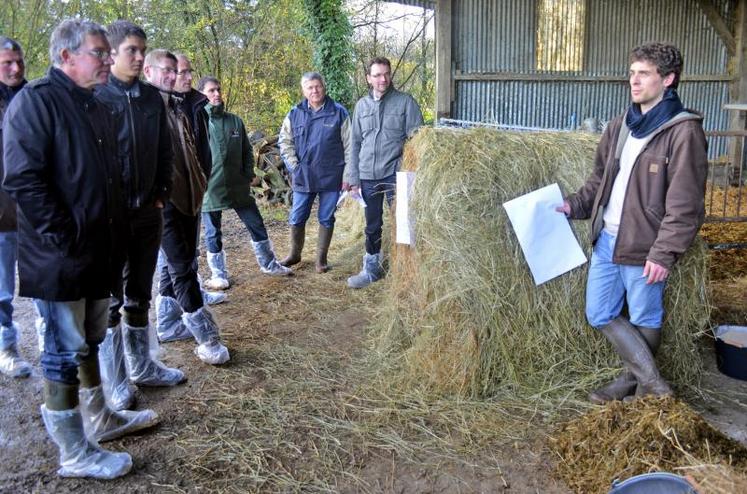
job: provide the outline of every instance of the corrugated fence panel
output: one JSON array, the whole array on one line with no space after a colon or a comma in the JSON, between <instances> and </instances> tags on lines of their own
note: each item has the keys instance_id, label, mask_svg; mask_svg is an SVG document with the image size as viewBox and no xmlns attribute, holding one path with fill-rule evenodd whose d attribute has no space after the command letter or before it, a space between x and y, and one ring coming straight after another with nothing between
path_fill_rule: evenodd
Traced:
<instances>
[{"instance_id":1,"label":"corrugated fence panel","mask_svg":"<svg viewBox=\"0 0 747 494\"><path fill-rule=\"evenodd\" d=\"M563 129L577 128L584 119L593 117L605 123L623 112L630 102L627 83L619 83L584 81L457 81L454 119L528 127ZM692 82L681 86L679 93L686 107L699 111L705 115L704 127L708 130L725 129L727 125L727 113L721 109L722 101L726 101L728 97L726 86L718 82ZM724 153L723 149L712 148L709 152L711 159Z\"/></svg>"},{"instance_id":2,"label":"corrugated fence panel","mask_svg":"<svg viewBox=\"0 0 747 494\"><path fill-rule=\"evenodd\" d=\"M643 42L655 40L672 42L683 51L686 76L725 76L728 58L725 47L694 0L585 0L586 15L583 71L558 73L566 77L593 78L599 76L620 76L620 82L580 80L576 81L530 80L537 74L536 59L538 0L453 0L453 65L459 77L456 81L452 118L532 127L571 128L590 116L606 121L623 111L629 102L626 79L629 49ZM704 113L706 130L726 129L727 113L721 108L728 100L727 81L686 82L681 82L680 93L685 105ZM733 23L734 0L718 0L716 4L728 24ZM469 80L471 74L509 74L520 80Z\"/></svg>"}]
</instances>

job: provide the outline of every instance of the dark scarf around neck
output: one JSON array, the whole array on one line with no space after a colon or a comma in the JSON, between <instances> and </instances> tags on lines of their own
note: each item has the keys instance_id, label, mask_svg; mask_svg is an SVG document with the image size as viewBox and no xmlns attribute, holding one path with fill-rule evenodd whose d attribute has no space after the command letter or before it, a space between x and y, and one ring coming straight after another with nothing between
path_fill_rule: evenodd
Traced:
<instances>
[{"instance_id":1,"label":"dark scarf around neck","mask_svg":"<svg viewBox=\"0 0 747 494\"><path fill-rule=\"evenodd\" d=\"M684 108L676 91L671 88L667 88L664 93L662 100L645 114L641 114L640 104L632 103L629 108L626 115L626 124L631 131L631 135L635 138L642 138L649 134L679 113L683 111Z\"/></svg>"}]
</instances>

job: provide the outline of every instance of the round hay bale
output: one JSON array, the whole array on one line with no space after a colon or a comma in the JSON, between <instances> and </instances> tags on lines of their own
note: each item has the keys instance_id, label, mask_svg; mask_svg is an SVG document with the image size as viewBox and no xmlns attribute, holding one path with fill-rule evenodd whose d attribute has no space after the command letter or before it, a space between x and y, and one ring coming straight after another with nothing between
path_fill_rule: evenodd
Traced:
<instances>
[{"instance_id":1,"label":"round hay bale","mask_svg":"<svg viewBox=\"0 0 747 494\"><path fill-rule=\"evenodd\" d=\"M391 250L389 282L391 287L378 324L377 348L400 363L402 383L429 387L434 393L538 398L569 397L613 376L620 363L602 337L586 324L584 313L586 265L540 286L535 286L502 204L515 197L557 181L564 194L577 190L591 172L598 136L579 133L521 133L481 129L463 130L423 128L406 146L403 170L417 170L412 207L415 215L416 247L397 246ZM697 384L702 365L695 341L707 326L709 311L706 290L706 250L699 241L673 270L666 292L667 313L660 362L664 375L678 386ZM572 223L585 252L590 253L588 221Z\"/></svg>"}]
</instances>

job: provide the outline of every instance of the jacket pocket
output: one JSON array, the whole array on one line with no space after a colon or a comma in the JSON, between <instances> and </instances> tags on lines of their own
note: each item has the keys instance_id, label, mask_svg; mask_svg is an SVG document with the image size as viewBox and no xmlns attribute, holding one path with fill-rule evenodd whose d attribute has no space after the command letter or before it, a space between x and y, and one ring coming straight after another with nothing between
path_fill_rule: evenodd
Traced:
<instances>
[{"instance_id":1,"label":"jacket pocket","mask_svg":"<svg viewBox=\"0 0 747 494\"><path fill-rule=\"evenodd\" d=\"M645 209L657 214L660 219L664 215L667 185L667 156L659 155L649 153L645 153L640 156L637 170L634 179L640 182L637 184L642 192L643 205Z\"/></svg>"}]
</instances>

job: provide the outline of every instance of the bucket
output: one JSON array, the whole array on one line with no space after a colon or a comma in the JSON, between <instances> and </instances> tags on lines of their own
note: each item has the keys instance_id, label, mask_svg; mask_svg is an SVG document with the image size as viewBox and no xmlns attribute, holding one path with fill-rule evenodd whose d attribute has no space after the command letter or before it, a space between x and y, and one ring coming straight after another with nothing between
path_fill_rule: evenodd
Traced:
<instances>
[{"instance_id":1,"label":"bucket","mask_svg":"<svg viewBox=\"0 0 747 494\"><path fill-rule=\"evenodd\" d=\"M717 364L719 371L730 377L742 380L747 380L747 327L741 326L722 325L717 327L715 331L716 340L715 341Z\"/></svg>"},{"instance_id":2,"label":"bucket","mask_svg":"<svg viewBox=\"0 0 747 494\"><path fill-rule=\"evenodd\" d=\"M698 494L692 485L683 477L669 473L661 472L640 475L633 477L622 482L615 480L608 494Z\"/></svg>"}]
</instances>

